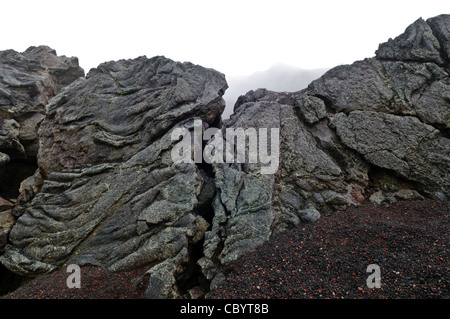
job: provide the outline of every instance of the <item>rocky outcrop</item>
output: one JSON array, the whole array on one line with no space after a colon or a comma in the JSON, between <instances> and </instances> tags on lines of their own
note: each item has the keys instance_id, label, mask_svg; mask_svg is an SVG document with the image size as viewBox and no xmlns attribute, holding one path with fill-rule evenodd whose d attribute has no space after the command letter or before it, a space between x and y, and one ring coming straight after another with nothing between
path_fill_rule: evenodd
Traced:
<instances>
[{"instance_id":1,"label":"rocky outcrop","mask_svg":"<svg viewBox=\"0 0 450 319\"><path fill-rule=\"evenodd\" d=\"M226 265L267 240L274 234L300 222L311 222L325 214L359 202L369 197L378 203L407 199L419 199L425 196L446 201L450 195L450 141L448 137L450 113L448 58L450 15L444 15L427 20L419 19L406 29L405 33L380 45L375 57L332 69L299 93L278 93L265 90L252 91L239 98L230 120L225 123L224 130L231 128L267 127L280 129L280 167L275 175L261 175L258 167L250 165L222 164L214 165L218 193L214 202L215 213L212 229L206 232L204 248L205 256L200 263L207 277L216 285L224 276L211 265Z\"/></svg>"},{"instance_id":2,"label":"rocky outcrop","mask_svg":"<svg viewBox=\"0 0 450 319\"><path fill-rule=\"evenodd\" d=\"M55 95L64 87L80 77L84 76L84 70L78 66L78 58L68 58L64 56L57 56L54 50L45 46L27 48L26 52L20 53L10 50L0 52L0 108L1 112L0 125L0 151L13 159L24 159L36 157L38 150L37 125L45 117L45 107L51 97Z\"/></svg>"},{"instance_id":3,"label":"rocky outcrop","mask_svg":"<svg viewBox=\"0 0 450 319\"><path fill-rule=\"evenodd\" d=\"M218 125L224 106L222 96L227 86L223 74L188 63L177 63L163 57L148 58L140 57L136 59L105 63L90 71L87 76L74 82L50 101L45 118L38 131L40 142L38 161L40 172L45 179L40 190L17 221L9 237L10 244L1 260L4 265L15 272L24 275L34 275L50 272L65 264L96 265L115 271L147 266L152 276L148 294L152 297L179 297L178 285L183 286L182 277L192 263L190 253L203 237L208 224L197 208L207 176L195 164L175 164L171 159L171 150L176 141L171 140L171 132L178 127L193 128L193 119L201 119L205 124Z\"/></svg>"},{"instance_id":4,"label":"rocky outcrop","mask_svg":"<svg viewBox=\"0 0 450 319\"><path fill-rule=\"evenodd\" d=\"M39 182L35 182L31 188L30 180L21 186L22 181L34 173L37 167L36 158L39 147L39 141L37 133L37 128L45 116L45 108L50 98L57 94L64 87L80 77L84 76L84 71L78 64L78 59L73 57L58 56L54 50L46 46L28 48L25 52L21 53L12 50L0 51L0 195L17 204L16 207L1 212L0 225L0 235L2 239L0 243L0 251L6 241L6 237L14 221L13 213L16 209L21 211L21 203L28 201L38 192ZM35 175L39 174L38 170Z\"/></svg>"},{"instance_id":5,"label":"rocky outcrop","mask_svg":"<svg viewBox=\"0 0 450 319\"><path fill-rule=\"evenodd\" d=\"M331 124L336 127L337 134L345 145L361 154L367 162L375 166L392 171L397 175L403 178L417 183L422 191L440 199L448 197L450 161L449 163L450 140L442 135L439 130L430 125L423 123L415 117L409 116L399 116L376 112L354 111L346 115L340 112L333 117Z\"/></svg>"},{"instance_id":6,"label":"rocky outcrop","mask_svg":"<svg viewBox=\"0 0 450 319\"><path fill-rule=\"evenodd\" d=\"M348 66L342 66L334 69L310 85L308 94L320 97L327 103L331 112L330 125L336 132L343 144L361 154L368 163L378 168L386 169L403 179L414 182L420 191L436 198L443 199L448 197L450 147L448 137L448 129L450 124L448 59L447 55L449 15L442 15L426 21L419 19L406 29L405 33L380 45L375 58L360 61Z\"/></svg>"},{"instance_id":7,"label":"rocky outcrop","mask_svg":"<svg viewBox=\"0 0 450 319\"><path fill-rule=\"evenodd\" d=\"M394 39L389 39L387 42L380 45L376 53L377 57L383 60L425 62L432 62L438 64L443 64L446 57L441 55L441 44L433 33L432 25L445 25L445 16L442 16L437 19L429 19L436 23L428 23L421 18L416 21L407 28L404 33ZM436 32L448 32L444 29L438 31L435 27Z\"/></svg>"},{"instance_id":8,"label":"rocky outcrop","mask_svg":"<svg viewBox=\"0 0 450 319\"><path fill-rule=\"evenodd\" d=\"M69 264L94 265L116 271L146 267L149 280L146 296L150 298L200 297L210 287L218 286L226 278L221 269L285 229L301 223L307 223L367 199L379 203L428 197L443 200L449 199L450 146L448 133L450 118L449 37L450 15L443 15L427 20L419 19L406 29L405 33L380 45L374 57L332 69L302 91L278 93L263 89L249 92L238 99L232 117L223 123L220 117L224 109L223 95L227 87L224 74L189 63L180 63L161 57L132 59L104 63L75 81L69 74L76 73L68 61L50 53L32 63L46 66L43 71L37 67L32 76L39 78L35 95L22 97L28 111L46 105L45 110L36 111L39 125L31 140L39 142L39 150L25 145L20 137L24 121L19 115L2 118L3 135L0 164L32 154L37 158L38 170L30 172L20 184L20 196L14 201L5 201L0 212L0 234L10 232L0 262L11 271L26 276L48 273ZM195 132L205 133L215 127L219 133L200 144L204 156L207 152L215 161L176 162L172 157L180 144L171 137L182 128L191 134L195 144ZM250 143L243 149L244 161L235 160L241 155L233 138L226 136L229 130L246 132L258 141L259 148L266 140L266 155L275 154L271 162L249 160L254 154ZM220 135L225 141L223 154L219 153ZM29 54L47 49L29 48ZM230 161L225 160L230 153L237 157Z\"/></svg>"}]
</instances>

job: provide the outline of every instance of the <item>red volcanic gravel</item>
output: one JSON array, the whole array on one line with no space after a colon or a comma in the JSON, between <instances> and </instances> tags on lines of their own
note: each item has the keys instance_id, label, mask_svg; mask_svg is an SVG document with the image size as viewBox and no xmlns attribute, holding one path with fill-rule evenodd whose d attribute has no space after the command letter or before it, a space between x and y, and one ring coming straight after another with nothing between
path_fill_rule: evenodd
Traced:
<instances>
[{"instance_id":1,"label":"red volcanic gravel","mask_svg":"<svg viewBox=\"0 0 450 319\"><path fill-rule=\"evenodd\" d=\"M66 268L61 269L50 274L38 277L17 289L13 292L1 297L4 299L139 299L144 298L145 291L147 284L147 276L143 276L146 270L141 269L127 272L113 273L103 268L91 266L81 267L81 288L67 288L67 280L72 273L68 273Z\"/></svg>"},{"instance_id":2,"label":"red volcanic gravel","mask_svg":"<svg viewBox=\"0 0 450 319\"><path fill-rule=\"evenodd\" d=\"M449 228L448 224L449 202L426 201L400 202L387 206L378 206L368 203L323 216L313 224L302 224L297 227L276 235L262 246L223 269L227 275L226 282L208 295L208 298L352 298L449 298ZM66 282L69 275L65 269L35 279L2 298L21 298L114 299L132 299L143 298L148 278L138 280L145 272L145 268L134 272L112 273L97 267L83 267L81 271L81 289L67 289ZM381 272L381 288L367 288L366 279L372 274L365 271L370 263L379 265Z\"/></svg>"},{"instance_id":3,"label":"red volcanic gravel","mask_svg":"<svg viewBox=\"0 0 450 319\"><path fill-rule=\"evenodd\" d=\"M311 224L304 224L277 235L258 249L244 256L240 260L224 269L228 276L225 284L209 294L209 298L348 298L356 299L363 298L375 299L390 298L449 298L450 273L449 268L449 225L448 220L449 202L426 201L399 202L388 207L378 206L368 203L326 216ZM381 277L381 288L368 288L366 281L373 272L366 272L369 264L376 264L380 267Z\"/></svg>"}]
</instances>

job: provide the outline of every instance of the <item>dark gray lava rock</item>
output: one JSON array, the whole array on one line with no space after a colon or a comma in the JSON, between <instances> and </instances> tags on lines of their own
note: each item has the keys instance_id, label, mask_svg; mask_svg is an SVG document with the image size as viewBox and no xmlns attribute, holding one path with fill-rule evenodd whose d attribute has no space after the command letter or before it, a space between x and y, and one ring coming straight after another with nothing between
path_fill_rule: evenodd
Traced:
<instances>
[{"instance_id":1,"label":"dark gray lava rock","mask_svg":"<svg viewBox=\"0 0 450 319\"><path fill-rule=\"evenodd\" d=\"M58 56L54 50L45 46L31 47L21 54L12 50L0 51L0 151L9 155L13 159L25 159L29 157L36 157L38 149L37 127L39 123L45 117L45 107L51 97L55 95L64 87L80 77L84 77L84 70L78 66L78 58L72 57Z\"/></svg>"},{"instance_id":2,"label":"dark gray lava rock","mask_svg":"<svg viewBox=\"0 0 450 319\"><path fill-rule=\"evenodd\" d=\"M226 278L221 269L289 227L314 221L351 205L358 205L372 194L372 200L381 203L405 199L431 197L441 200L449 199L450 145L449 134L450 114L449 41L450 15L443 15L426 20L419 19L406 29L405 33L380 45L375 57L333 68L300 92L279 93L261 89L249 92L238 99L232 117L221 125L220 116L224 109L223 93L227 87L224 74L189 63L178 63L163 57L145 58L103 63L86 76L72 82L78 71L75 59L60 58L46 47L32 48L22 55L11 51L0 52L0 111L0 166L36 153L39 170L21 184L22 193L11 212L1 215L8 221L17 218L0 261L7 268L19 274L31 276L47 273L69 264L94 265L117 271L147 267L150 279L146 294L150 298L174 298L204 294L195 293L205 281L215 288ZM268 164L260 161L226 161L227 152L236 153L235 146L213 156L223 162L175 163L171 156L176 142L171 137L173 130L183 127L192 132L196 129L195 120L203 121L202 132L211 127L218 128L228 146L231 142L225 134L230 130L254 130L259 145L264 134L270 148L266 155L275 155ZM210 150L221 143L218 135L202 145L204 151ZM243 153L250 154L251 147L248 143ZM31 128L40 122L37 134ZM66 84L59 94L48 100ZM39 151L35 148L39 139Z\"/></svg>"},{"instance_id":3,"label":"dark gray lava rock","mask_svg":"<svg viewBox=\"0 0 450 319\"><path fill-rule=\"evenodd\" d=\"M171 150L176 141L172 141L171 134L174 128L184 126L191 129L193 119L200 119L209 124L216 122L224 108L222 95L227 86L223 74L188 63L178 63L162 57L140 58L102 64L87 75L67 87L49 103L45 119L39 128L40 146L38 160L40 170L45 178L41 190L33 199L30 206L18 219L10 235L10 243L1 259L5 266L17 273L25 275L35 275L52 271L65 264L96 265L116 271L148 265L153 281L160 277L164 283L157 292L152 286L148 296L178 297L177 286L167 285L169 278L174 282L190 261L189 251L203 236L208 224L197 210L198 200L205 180L195 164L175 164L171 158Z\"/></svg>"},{"instance_id":4,"label":"dark gray lava rock","mask_svg":"<svg viewBox=\"0 0 450 319\"><path fill-rule=\"evenodd\" d=\"M58 56L54 50L46 46L29 47L25 52L19 53L13 50L0 51L0 195L15 202L15 197L20 191L22 199L31 199L37 191L33 192L18 189L22 180L26 178L36 170L36 158L39 147L39 141L37 133L38 126L45 116L45 109L49 99L55 95L64 87L80 77L84 76L84 71L78 64L78 58L72 57ZM0 229L4 243L15 220L12 215L17 208L13 207L7 212L2 212L2 219L5 223ZM22 201L18 199L19 207Z\"/></svg>"},{"instance_id":5,"label":"dark gray lava rock","mask_svg":"<svg viewBox=\"0 0 450 319\"><path fill-rule=\"evenodd\" d=\"M385 43L381 44L376 52L377 58L384 60L406 61L431 62L438 64L443 64L443 57L440 56L441 47L439 42L434 35L431 27L426 21L421 18L417 20L406 29L404 33L394 39L390 39Z\"/></svg>"},{"instance_id":6,"label":"dark gray lava rock","mask_svg":"<svg viewBox=\"0 0 450 319\"><path fill-rule=\"evenodd\" d=\"M256 248L275 234L301 222L311 222L320 217L321 213L329 213L360 202L369 194L370 181L383 180L383 176L390 176L399 187L411 188L412 198L420 198L424 195L442 200L450 197L450 142L447 131L450 117L449 75L446 69L448 54L441 48L448 48L450 16L444 15L426 21L419 19L397 38L379 46L376 57L331 69L302 92L280 93L263 90L251 91L237 100L232 117L225 124L223 130L241 128L278 128L280 132L280 147L279 168L273 176L260 174L260 165L248 164L214 164L218 192L214 204L215 213L212 229L206 232L204 248L205 258L201 264L206 277L213 278L221 276L220 272L211 272L211 264L227 265L246 253ZM395 193L393 200L402 196Z\"/></svg>"}]
</instances>

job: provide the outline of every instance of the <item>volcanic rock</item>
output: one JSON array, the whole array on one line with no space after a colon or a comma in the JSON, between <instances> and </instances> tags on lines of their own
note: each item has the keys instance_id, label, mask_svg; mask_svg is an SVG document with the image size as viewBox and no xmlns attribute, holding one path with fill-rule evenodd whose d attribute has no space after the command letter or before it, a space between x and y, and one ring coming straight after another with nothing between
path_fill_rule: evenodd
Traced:
<instances>
[{"instance_id":1,"label":"volcanic rock","mask_svg":"<svg viewBox=\"0 0 450 319\"><path fill-rule=\"evenodd\" d=\"M278 171L272 175L260 174L260 166L247 162L243 164L213 164L218 192L214 202L215 214L212 227L205 235L204 252L213 264L227 265L254 249L279 232L297 224L316 220L322 211L329 213L351 205L358 205L370 192L372 201L380 204L386 200L432 198L443 200L449 199L450 163L450 142L448 135L450 112L448 61L447 51L440 48L448 48L450 16L444 15L427 20L419 19L406 29L404 34L379 46L375 57L331 69L320 78L312 82L307 89L292 93L278 93L262 89L250 92L238 99L230 119L224 123L224 130L231 128L280 128L280 163ZM385 193L383 189L369 189L387 177L392 179L396 189ZM210 263L202 260L205 276L220 276L219 270L212 274ZM409 191L400 191L401 186Z\"/></svg>"},{"instance_id":2,"label":"volcanic rock","mask_svg":"<svg viewBox=\"0 0 450 319\"><path fill-rule=\"evenodd\" d=\"M178 63L162 57L151 58L140 57L135 59L104 63L67 87L49 102L45 119L39 129L40 146L38 157L39 169L45 179L39 192L32 200L30 205L19 218L9 237L10 244L1 258L3 264L14 272L27 276L48 273L66 264L95 265L115 271L147 266L151 275L148 297L176 297L180 294L174 282L190 261L189 249L203 237L207 224L197 209L198 202L205 179L195 164L176 164L171 159L171 149L178 140L172 141L171 134L174 128L183 126L192 129L193 119L200 119L212 126L225 108L222 96L226 86L225 77L220 73L188 63Z\"/></svg>"},{"instance_id":3,"label":"volcanic rock","mask_svg":"<svg viewBox=\"0 0 450 319\"><path fill-rule=\"evenodd\" d=\"M380 45L374 57L332 69L301 91L288 93L261 89L249 92L238 99L230 119L222 123L221 116L225 106L222 96L227 87L224 75L214 70L161 57L144 57L103 63L82 78L76 59L60 58L48 47L31 48L21 55L11 50L0 52L0 109L0 164L3 168L2 185L15 170L9 165L35 157L38 167L31 167L15 184L21 195L2 212L9 235L0 262L12 272L26 276L46 274L71 264L98 266L114 272L146 268L149 277L146 298L198 297L224 282L226 276L222 269L287 229L302 223L310 223L351 205L358 205L370 196L377 203L426 198L444 201L449 199L450 145L449 136L450 114L449 41L450 15L442 15L428 20L419 19L406 29L405 33ZM238 145L213 154L216 161L179 163L173 160L172 153L179 141L173 139L172 133L182 128L191 133L198 129L197 122L202 121L201 132L214 127L219 133L201 146L203 151L210 150L224 141L228 145L234 144L226 135L227 130L255 132L260 148L265 137L268 147L266 155L275 154L271 162L250 161L251 144L244 145L245 161L218 161L230 153L238 157Z\"/></svg>"},{"instance_id":4,"label":"volcanic rock","mask_svg":"<svg viewBox=\"0 0 450 319\"><path fill-rule=\"evenodd\" d=\"M46 46L29 47L24 53L19 53L13 50L0 51L0 108L1 112L0 121L0 151L7 154L12 158L23 159L29 157L36 157L38 149L37 128L39 122L45 117L45 107L51 97L55 95L65 86L84 75L83 69L79 67L77 58L73 57L58 56L54 50Z\"/></svg>"},{"instance_id":5,"label":"volcanic rock","mask_svg":"<svg viewBox=\"0 0 450 319\"><path fill-rule=\"evenodd\" d=\"M36 169L36 158L39 147L37 128L45 116L45 108L50 98L58 93L62 88L78 78L84 76L84 70L78 66L78 58L72 57L58 56L54 50L46 46L29 47L25 52L19 53L13 50L0 51L0 194L13 201L20 192L20 203L28 202L39 190L35 187L31 193L29 189L19 189L20 182L34 173ZM13 215L16 208L20 210L20 206L12 208L6 212L2 212L2 225L0 225L2 240L5 244L8 233L14 223Z\"/></svg>"},{"instance_id":6,"label":"volcanic rock","mask_svg":"<svg viewBox=\"0 0 450 319\"><path fill-rule=\"evenodd\" d=\"M434 36L433 31L429 24L424 19L420 18L407 28L404 33L394 39L389 39L389 41L380 45L376 53L377 57L384 60L407 61L432 62L439 64L443 64L443 58L440 54L441 46L437 38Z\"/></svg>"}]
</instances>

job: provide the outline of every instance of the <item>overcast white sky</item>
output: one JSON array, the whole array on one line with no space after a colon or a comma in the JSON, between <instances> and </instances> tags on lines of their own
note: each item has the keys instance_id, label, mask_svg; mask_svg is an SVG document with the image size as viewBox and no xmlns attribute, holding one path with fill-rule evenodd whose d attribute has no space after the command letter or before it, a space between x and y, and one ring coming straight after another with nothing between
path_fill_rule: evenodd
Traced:
<instances>
[{"instance_id":1,"label":"overcast white sky","mask_svg":"<svg viewBox=\"0 0 450 319\"><path fill-rule=\"evenodd\" d=\"M336 0L332 1L318 0L300 1L278 0L271 1L233 0L222 1L210 0L117 1L113 0L103 1L98 0L58 1L44 0L36 1L6 0L1 3L2 34L0 40L0 50L11 49L22 52L31 45L49 45L60 55L77 56L86 73L92 68L105 61L146 56L163 55L176 61L187 61L213 68L230 76L243 75L266 69L278 62L306 69L327 68L373 56L378 44L398 35L411 23L420 17L427 18L443 13L450 13L450 0L420 0L396 1L392 0L364 1Z\"/></svg>"}]
</instances>

